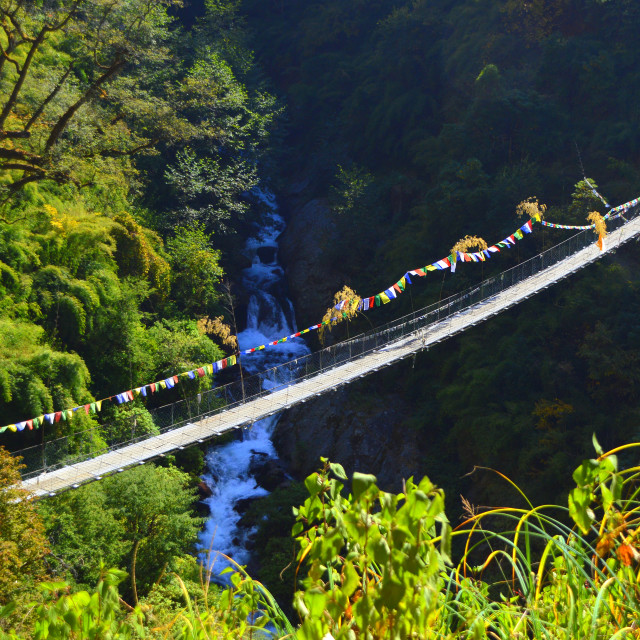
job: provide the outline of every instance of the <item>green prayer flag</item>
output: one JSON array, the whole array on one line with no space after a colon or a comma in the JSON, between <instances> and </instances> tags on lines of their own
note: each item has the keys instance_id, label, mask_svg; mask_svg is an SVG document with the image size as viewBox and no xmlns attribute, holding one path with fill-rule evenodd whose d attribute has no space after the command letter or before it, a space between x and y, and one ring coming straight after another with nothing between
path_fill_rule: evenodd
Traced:
<instances>
[{"instance_id":1,"label":"green prayer flag","mask_svg":"<svg viewBox=\"0 0 640 640\"><path fill-rule=\"evenodd\" d=\"M375 298L375 306L378 307L381 305L381 300L380 295L376 295Z\"/></svg>"},{"instance_id":2,"label":"green prayer flag","mask_svg":"<svg viewBox=\"0 0 640 640\"><path fill-rule=\"evenodd\" d=\"M94 402L90 404L90 408L92 413L96 413L96 403Z\"/></svg>"},{"instance_id":3,"label":"green prayer flag","mask_svg":"<svg viewBox=\"0 0 640 640\"><path fill-rule=\"evenodd\" d=\"M1 427L0 429L0 433L6 432L5 431L9 428L5 426L6 427Z\"/></svg>"}]
</instances>

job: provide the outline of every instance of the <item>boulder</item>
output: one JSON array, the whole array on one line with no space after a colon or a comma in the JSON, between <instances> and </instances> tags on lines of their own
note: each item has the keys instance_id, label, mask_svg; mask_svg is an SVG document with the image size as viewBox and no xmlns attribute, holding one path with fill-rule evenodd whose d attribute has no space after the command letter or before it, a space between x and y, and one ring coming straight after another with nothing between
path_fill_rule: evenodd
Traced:
<instances>
[{"instance_id":1,"label":"boulder","mask_svg":"<svg viewBox=\"0 0 640 640\"><path fill-rule=\"evenodd\" d=\"M257 484L268 491L272 491L283 484L288 480L287 472L285 467L281 461L275 458L270 458L261 453L253 453L251 460L249 470L251 474L255 479Z\"/></svg>"}]
</instances>

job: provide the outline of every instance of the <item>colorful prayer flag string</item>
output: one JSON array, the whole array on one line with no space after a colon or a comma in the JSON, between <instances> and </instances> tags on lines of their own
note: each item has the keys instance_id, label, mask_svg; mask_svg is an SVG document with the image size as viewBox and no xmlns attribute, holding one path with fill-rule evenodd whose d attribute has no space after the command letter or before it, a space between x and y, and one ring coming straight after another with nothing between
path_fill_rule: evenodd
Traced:
<instances>
[{"instance_id":1,"label":"colorful prayer flag string","mask_svg":"<svg viewBox=\"0 0 640 640\"><path fill-rule=\"evenodd\" d=\"M595 229L595 223L590 225L563 225L542 220L540 216L534 216L512 234L483 250L469 253L465 252L457 252L426 266L408 271L393 285L379 294L361 299L357 310L366 311L388 303L406 290L407 284L412 284L411 276L425 277L429 271L450 269L454 272L458 261L465 262L484 262L503 249L509 249L526 235L532 233L532 226L538 222L547 227L569 230L582 230ZM216 362L210 363L194 369L99 400L62 411L45 414L31 419L0 427L0 435L8 430L14 432L37 429L44 425L45 421L52 425L61 421L70 420L76 411L84 410L86 415L99 413L104 402L115 401L119 404L130 402L137 396L147 397L162 390L174 388L183 379L193 379L215 374L238 363L237 355L232 355ZM241 351L242 354L251 354L271 346L281 344L327 325L327 320L269 343ZM640 203L640 198L636 198L612 209L604 216L604 220L613 219L623 216L626 211ZM610 206L585 178L594 193L609 208ZM339 310L349 301L341 301L336 306ZM598 238L598 246L602 249L602 238Z\"/></svg>"}]
</instances>

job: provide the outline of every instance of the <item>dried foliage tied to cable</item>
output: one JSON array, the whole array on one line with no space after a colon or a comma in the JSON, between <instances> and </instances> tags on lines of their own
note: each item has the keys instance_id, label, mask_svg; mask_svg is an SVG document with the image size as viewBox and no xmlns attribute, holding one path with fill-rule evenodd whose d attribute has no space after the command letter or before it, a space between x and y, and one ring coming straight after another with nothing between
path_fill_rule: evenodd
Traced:
<instances>
[{"instance_id":1,"label":"dried foliage tied to cable","mask_svg":"<svg viewBox=\"0 0 640 640\"><path fill-rule=\"evenodd\" d=\"M467 235L461 239L452 247L451 252L452 255L456 256L458 251L459 252L465 253L475 249L482 251L488 248L487 242L480 237Z\"/></svg>"},{"instance_id":2,"label":"dried foliage tied to cable","mask_svg":"<svg viewBox=\"0 0 640 640\"><path fill-rule=\"evenodd\" d=\"M223 315L215 318L211 319L207 317L198 322L198 328L204 329L205 333L214 335L220 339L223 345L227 346L237 351L238 345L237 337L232 334L231 327L223 322Z\"/></svg>"},{"instance_id":3,"label":"dried foliage tied to cable","mask_svg":"<svg viewBox=\"0 0 640 640\"><path fill-rule=\"evenodd\" d=\"M333 298L333 304L326 312L322 319L322 323L328 323L320 326L318 331L320 342L324 344L324 333L327 328L331 331L333 325L352 318L356 315L361 298L349 287L345 285L342 289L335 294ZM346 302L340 310L335 306L344 301Z\"/></svg>"},{"instance_id":4,"label":"dried foliage tied to cable","mask_svg":"<svg viewBox=\"0 0 640 640\"><path fill-rule=\"evenodd\" d=\"M539 203L537 197L530 197L518 204L516 208L516 214L520 217L526 217L534 219L542 220L547 209L547 205Z\"/></svg>"},{"instance_id":5,"label":"dried foliage tied to cable","mask_svg":"<svg viewBox=\"0 0 640 640\"><path fill-rule=\"evenodd\" d=\"M595 225L595 232L600 238L604 238L607 234L606 223L603 217L600 213L594 211L589 213L587 217L588 221Z\"/></svg>"}]
</instances>

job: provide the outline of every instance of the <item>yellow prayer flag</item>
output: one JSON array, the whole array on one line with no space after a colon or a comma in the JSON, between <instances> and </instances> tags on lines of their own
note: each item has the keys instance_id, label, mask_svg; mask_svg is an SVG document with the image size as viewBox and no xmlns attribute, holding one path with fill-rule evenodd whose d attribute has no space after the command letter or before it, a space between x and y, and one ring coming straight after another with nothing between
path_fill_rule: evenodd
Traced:
<instances>
[{"instance_id":1,"label":"yellow prayer flag","mask_svg":"<svg viewBox=\"0 0 640 640\"><path fill-rule=\"evenodd\" d=\"M432 264L428 265L424 268L428 271L433 271L437 270L437 267Z\"/></svg>"},{"instance_id":2,"label":"yellow prayer flag","mask_svg":"<svg viewBox=\"0 0 640 640\"><path fill-rule=\"evenodd\" d=\"M13 432L17 432L17 428L15 424L8 425L8 429Z\"/></svg>"},{"instance_id":3,"label":"yellow prayer flag","mask_svg":"<svg viewBox=\"0 0 640 640\"><path fill-rule=\"evenodd\" d=\"M387 294L383 292L379 294L383 304L389 303L390 301L389 297L386 295Z\"/></svg>"}]
</instances>

